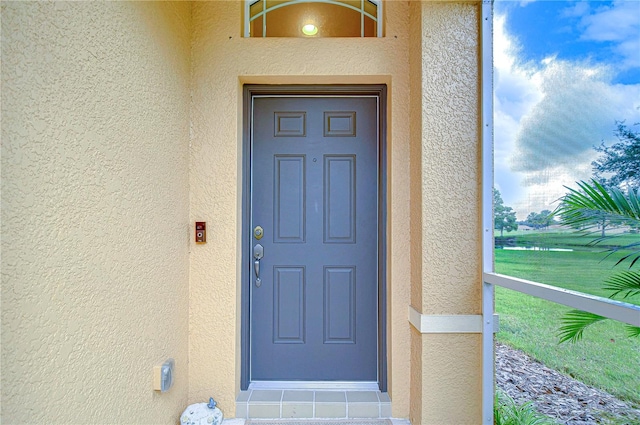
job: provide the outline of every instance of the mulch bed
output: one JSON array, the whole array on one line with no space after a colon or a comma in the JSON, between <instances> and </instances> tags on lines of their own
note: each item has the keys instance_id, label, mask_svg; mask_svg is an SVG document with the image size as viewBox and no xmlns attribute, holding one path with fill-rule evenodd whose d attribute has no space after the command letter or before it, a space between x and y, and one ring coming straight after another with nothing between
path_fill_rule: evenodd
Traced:
<instances>
[{"instance_id":1,"label":"mulch bed","mask_svg":"<svg viewBox=\"0 0 640 425\"><path fill-rule=\"evenodd\" d=\"M605 392L586 385L568 376L547 367L520 351L511 348L505 345L496 343L496 372L497 388L507 394L519 404L531 401L539 412L555 419L559 424L574 425L619 424L640 425L640 411L629 404L624 402Z\"/></svg>"}]
</instances>

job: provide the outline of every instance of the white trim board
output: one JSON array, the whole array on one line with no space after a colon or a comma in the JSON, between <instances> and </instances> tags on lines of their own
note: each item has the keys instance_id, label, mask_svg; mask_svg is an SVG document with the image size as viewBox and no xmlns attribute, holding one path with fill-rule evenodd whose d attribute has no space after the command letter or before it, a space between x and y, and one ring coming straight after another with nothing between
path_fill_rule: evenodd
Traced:
<instances>
[{"instance_id":1,"label":"white trim board","mask_svg":"<svg viewBox=\"0 0 640 425\"><path fill-rule=\"evenodd\" d=\"M619 321L635 326L640 326L640 306L624 302L571 290L500 274L484 272L484 282L502 287L576 309L582 310L611 319Z\"/></svg>"},{"instance_id":2,"label":"white trim board","mask_svg":"<svg viewBox=\"0 0 640 425\"><path fill-rule=\"evenodd\" d=\"M363 391L379 391L379 386L378 382L357 381L252 381L249 385L249 390L306 390L310 391L319 390Z\"/></svg>"},{"instance_id":3,"label":"white trim board","mask_svg":"<svg viewBox=\"0 0 640 425\"><path fill-rule=\"evenodd\" d=\"M430 315L422 314L417 311L413 307L409 306L409 321L414 328L423 334L440 333L483 333L483 315ZM494 327L493 331L497 333L497 315L494 315Z\"/></svg>"}]
</instances>

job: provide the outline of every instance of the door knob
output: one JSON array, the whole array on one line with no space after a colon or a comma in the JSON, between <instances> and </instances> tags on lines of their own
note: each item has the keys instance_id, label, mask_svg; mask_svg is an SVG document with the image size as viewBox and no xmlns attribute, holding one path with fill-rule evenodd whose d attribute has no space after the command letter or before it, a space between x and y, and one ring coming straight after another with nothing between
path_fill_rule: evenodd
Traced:
<instances>
[{"instance_id":1,"label":"door knob","mask_svg":"<svg viewBox=\"0 0 640 425\"><path fill-rule=\"evenodd\" d=\"M254 249L253 253L255 261L254 262L254 270L256 277L256 287L260 287L261 285L260 270L260 261L263 257L264 253L264 249L262 245L257 243L254 247Z\"/></svg>"}]
</instances>

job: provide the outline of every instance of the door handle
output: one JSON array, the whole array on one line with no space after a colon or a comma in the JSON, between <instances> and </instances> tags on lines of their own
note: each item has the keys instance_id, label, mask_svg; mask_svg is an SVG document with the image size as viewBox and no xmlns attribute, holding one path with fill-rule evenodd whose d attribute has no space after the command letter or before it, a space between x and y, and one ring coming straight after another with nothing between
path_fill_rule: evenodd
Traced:
<instances>
[{"instance_id":1,"label":"door handle","mask_svg":"<svg viewBox=\"0 0 640 425\"><path fill-rule=\"evenodd\" d=\"M261 286L261 278L259 277L260 275L260 260L258 259L257 258L254 262L254 268L256 276L256 286L259 287Z\"/></svg>"},{"instance_id":2,"label":"door handle","mask_svg":"<svg viewBox=\"0 0 640 425\"><path fill-rule=\"evenodd\" d=\"M261 285L260 270L260 261L264 254L264 249L262 245L257 243L254 247L254 249L253 253L255 261L254 262L254 269L256 277L256 287L260 287Z\"/></svg>"}]
</instances>

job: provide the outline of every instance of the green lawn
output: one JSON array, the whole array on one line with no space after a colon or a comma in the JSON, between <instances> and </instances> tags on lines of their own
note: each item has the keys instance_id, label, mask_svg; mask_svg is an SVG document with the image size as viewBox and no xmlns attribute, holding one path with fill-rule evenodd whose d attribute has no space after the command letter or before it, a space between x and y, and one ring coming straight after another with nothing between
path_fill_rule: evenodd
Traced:
<instances>
[{"instance_id":1,"label":"green lawn","mask_svg":"<svg viewBox=\"0 0 640 425\"><path fill-rule=\"evenodd\" d=\"M582 342L559 344L557 335L561 317L569 308L499 287L496 290L496 309L500 316L500 331L497 336L499 340L524 351L548 366L568 374L586 383L605 390L636 405L640 405L640 338L626 338L622 324L611 321L600 323L587 330ZM591 249L584 246L590 239L581 238L570 233L556 233L550 238L545 234L553 243L545 246L578 248L582 250L570 252L536 251L515 251L496 249L495 256L496 272L601 296L609 296L601 288L603 280L615 272L627 269L620 266L614 268L615 260L605 258L602 248ZM628 243L639 240L640 235L624 235L624 241L619 238L607 241L608 246L615 242ZM535 233L527 233L518 244L522 246L538 238ZM626 300L640 305L640 299Z\"/></svg>"},{"instance_id":2,"label":"green lawn","mask_svg":"<svg viewBox=\"0 0 640 425\"><path fill-rule=\"evenodd\" d=\"M640 240L640 234L625 233L621 234L616 234L612 232L607 233L607 237L593 246L590 242L600 237L599 233L580 234L572 231L542 231L538 232L530 231L516 231L514 232L505 233L503 237L497 237L496 241L499 245L501 241L514 243L517 246L525 246L538 245L548 247L552 247L571 248L577 250L594 250L599 252L603 252L609 247L627 245Z\"/></svg>"}]
</instances>

